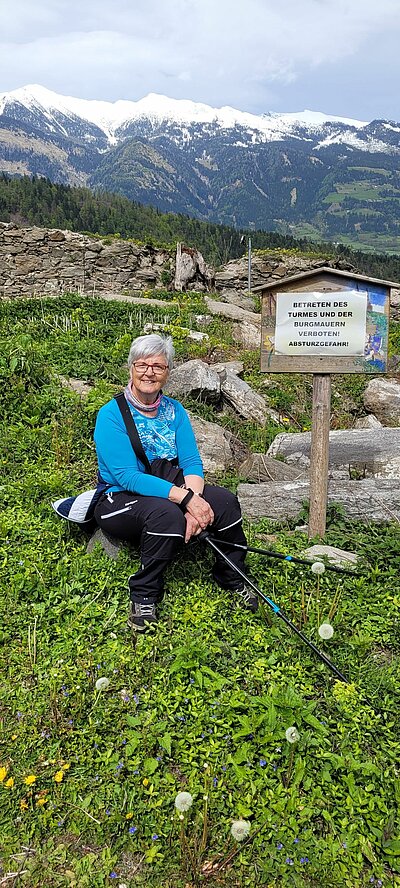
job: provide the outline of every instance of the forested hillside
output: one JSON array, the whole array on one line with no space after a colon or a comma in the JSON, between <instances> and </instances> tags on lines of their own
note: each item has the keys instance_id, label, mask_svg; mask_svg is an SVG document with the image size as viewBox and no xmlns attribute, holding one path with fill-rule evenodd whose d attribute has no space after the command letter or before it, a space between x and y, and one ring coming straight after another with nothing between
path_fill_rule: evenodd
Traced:
<instances>
[{"instance_id":1,"label":"forested hillside","mask_svg":"<svg viewBox=\"0 0 400 888\"><path fill-rule=\"evenodd\" d=\"M45 178L11 177L1 174L0 179L0 220L7 222L13 221L21 225L33 225L89 232L102 236L111 235L159 244L173 244L181 240L198 248L207 260L215 265L225 264L229 259L241 256L247 247L240 241L243 235L248 236L248 231L192 219L183 214L163 213L153 207L145 206L118 195L106 192L94 193L88 189L56 184ZM316 243L306 238L296 239L289 235L258 230L250 232L253 250L273 249L298 250L307 253L319 253L323 257L337 256L351 262L362 272L378 277L394 280L400 280L400 256L354 251L342 244Z\"/></svg>"}]
</instances>

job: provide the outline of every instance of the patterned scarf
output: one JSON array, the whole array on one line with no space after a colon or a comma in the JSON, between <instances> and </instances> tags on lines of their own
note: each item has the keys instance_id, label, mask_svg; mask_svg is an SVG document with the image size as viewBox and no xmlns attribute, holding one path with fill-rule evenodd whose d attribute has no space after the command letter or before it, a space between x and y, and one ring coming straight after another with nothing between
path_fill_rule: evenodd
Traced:
<instances>
[{"instance_id":1,"label":"patterned scarf","mask_svg":"<svg viewBox=\"0 0 400 888\"><path fill-rule=\"evenodd\" d=\"M162 398L162 390L160 390L156 399L154 403L150 405L144 404L135 397L132 391L132 384L130 381L124 390L124 394L127 401L140 411L144 413L148 413L152 412L157 409L160 405Z\"/></svg>"}]
</instances>

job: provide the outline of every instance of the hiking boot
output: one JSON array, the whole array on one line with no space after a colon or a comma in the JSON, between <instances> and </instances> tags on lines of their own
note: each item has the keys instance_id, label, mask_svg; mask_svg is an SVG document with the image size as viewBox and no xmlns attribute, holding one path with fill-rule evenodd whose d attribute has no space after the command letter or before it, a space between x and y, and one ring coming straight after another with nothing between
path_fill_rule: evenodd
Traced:
<instances>
[{"instance_id":1,"label":"hiking boot","mask_svg":"<svg viewBox=\"0 0 400 888\"><path fill-rule=\"evenodd\" d=\"M157 624L156 605L149 603L131 602L130 612L128 618L128 625L136 631L144 632L152 626Z\"/></svg>"},{"instance_id":2,"label":"hiking boot","mask_svg":"<svg viewBox=\"0 0 400 888\"><path fill-rule=\"evenodd\" d=\"M245 586L244 582L242 585L232 590L232 592L236 593L239 597L238 605L251 612L256 612L258 608L258 597L251 588Z\"/></svg>"}]
</instances>

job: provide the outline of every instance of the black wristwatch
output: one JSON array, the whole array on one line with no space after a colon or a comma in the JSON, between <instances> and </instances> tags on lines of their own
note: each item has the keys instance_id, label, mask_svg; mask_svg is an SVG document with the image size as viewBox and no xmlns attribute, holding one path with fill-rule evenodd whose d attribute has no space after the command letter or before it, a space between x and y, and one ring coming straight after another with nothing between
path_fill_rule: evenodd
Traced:
<instances>
[{"instance_id":1,"label":"black wristwatch","mask_svg":"<svg viewBox=\"0 0 400 888\"><path fill-rule=\"evenodd\" d=\"M193 490L189 488L184 498L183 499L179 504L179 506L183 512L186 512L187 506L190 501L193 497L195 495Z\"/></svg>"}]
</instances>

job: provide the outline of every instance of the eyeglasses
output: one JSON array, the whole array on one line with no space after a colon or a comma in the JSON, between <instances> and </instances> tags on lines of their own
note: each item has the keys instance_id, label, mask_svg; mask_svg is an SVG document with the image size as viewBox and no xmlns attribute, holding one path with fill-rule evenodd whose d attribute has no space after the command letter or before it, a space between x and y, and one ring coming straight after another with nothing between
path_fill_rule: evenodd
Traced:
<instances>
[{"instance_id":1,"label":"eyeglasses","mask_svg":"<svg viewBox=\"0 0 400 888\"><path fill-rule=\"evenodd\" d=\"M163 375L168 368L168 365L154 364L148 364L139 360L138 362L133 362L132 366L134 367L138 375L143 375L149 370L157 376Z\"/></svg>"}]
</instances>

